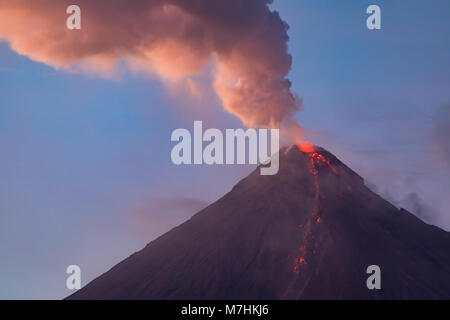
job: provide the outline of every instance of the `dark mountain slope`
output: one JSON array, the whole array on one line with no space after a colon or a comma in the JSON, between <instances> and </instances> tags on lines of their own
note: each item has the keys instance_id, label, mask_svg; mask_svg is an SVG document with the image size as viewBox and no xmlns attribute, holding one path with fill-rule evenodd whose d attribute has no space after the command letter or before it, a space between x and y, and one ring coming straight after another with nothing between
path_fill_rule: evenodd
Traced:
<instances>
[{"instance_id":1,"label":"dark mountain slope","mask_svg":"<svg viewBox=\"0 0 450 320\"><path fill-rule=\"evenodd\" d=\"M280 151L280 172L274 176L261 176L258 169L237 184L228 194L195 215L191 219L148 244L145 248L126 259L69 297L69 299L317 299L357 299L450 298L450 234L436 227L426 224L405 210L399 210L366 187L362 178L325 150L318 148L314 151L304 152L294 146ZM368 265L378 265L381 269L381 290L368 290L366 285Z\"/></svg>"}]
</instances>

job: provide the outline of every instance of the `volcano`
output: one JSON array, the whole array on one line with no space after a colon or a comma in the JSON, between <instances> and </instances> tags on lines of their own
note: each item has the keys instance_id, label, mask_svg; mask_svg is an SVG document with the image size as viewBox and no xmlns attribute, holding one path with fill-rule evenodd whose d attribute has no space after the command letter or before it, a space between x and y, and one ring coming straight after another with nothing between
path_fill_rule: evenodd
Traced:
<instances>
[{"instance_id":1,"label":"volcano","mask_svg":"<svg viewBox=\"0 0 450 320\"><path fill-rule=\"evenodd\" d=\"M229 193L196 214L192 218L153 241L72 295L67 299L450 299L450 233L423 222L406 210L397 208L366 187L362 178L330 153L321 148L308 145L304 147L291 146L280 150L280 170L276 176L260 176L259 168L235 185ZM372 264L380 267L381 289L369 290L366 284L369 275L366 271Z\"/></svg>"}]
</instances>

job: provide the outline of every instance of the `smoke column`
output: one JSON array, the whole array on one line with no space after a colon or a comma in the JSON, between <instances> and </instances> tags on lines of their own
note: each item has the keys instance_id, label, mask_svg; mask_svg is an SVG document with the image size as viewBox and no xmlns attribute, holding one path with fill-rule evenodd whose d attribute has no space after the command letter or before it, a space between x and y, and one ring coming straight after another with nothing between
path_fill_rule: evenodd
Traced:
<instances>
[{"instance_id":1,"label":"smoke column","mask_svg":"<svg viewBox=\"0 0 450 320\"><path fill-rule=\"evenodd\" d=\"M128 67L151 72L163 78L193 81L188 78L193 75L202 74L211 63L215 66L214 76L214 88L225 109L236 116L248 127L288 128L291 135L300 136L302 130L293 116L301 109L301 101L291 90L291 83L286 77L291 68L292 60L287 47L288 37L287 32L288 26L275 11L269 9L270 0L165 0L80 0L74 1L81 8L82 30L67 30L66 25L66 8L74 2L63 0L0 0L0 39L6 40L12 49L21 54L59 69L96 72L114 69L118 63L123 63Z\"/></svg>"}]
</instances>

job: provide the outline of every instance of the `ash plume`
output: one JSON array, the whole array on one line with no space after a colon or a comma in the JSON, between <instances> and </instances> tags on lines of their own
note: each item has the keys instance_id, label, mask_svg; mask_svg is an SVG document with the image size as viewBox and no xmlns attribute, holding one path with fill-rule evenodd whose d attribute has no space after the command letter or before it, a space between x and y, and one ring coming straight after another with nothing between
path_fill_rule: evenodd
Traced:
<instances>
[{"instance_id":1,"label":"ash plume","mask_svg":"<svg viewBox=\"0 0 450 320\"><path fill-rule=\"evenodd\" d=\"M211 64L215 66L213 86L225 109L236 116L248 127L286 127L298 137L302 131L293 115L301 109L301 101L291 90L291 83L286 77L291 68L292 59L288 52L288 25L269 6L272 0L232 0L222 1L200 0L78 0L77 5L81 8L82 30L69 30L65 27L67 18L66 9L73 2L64 0L0 0L0 39L6 40L13 50L32 59L59 69L109 73L121 62L131 69L145 70L166 79L189 80L191 76L204 73Z\"/></svg>"}]
</instances>

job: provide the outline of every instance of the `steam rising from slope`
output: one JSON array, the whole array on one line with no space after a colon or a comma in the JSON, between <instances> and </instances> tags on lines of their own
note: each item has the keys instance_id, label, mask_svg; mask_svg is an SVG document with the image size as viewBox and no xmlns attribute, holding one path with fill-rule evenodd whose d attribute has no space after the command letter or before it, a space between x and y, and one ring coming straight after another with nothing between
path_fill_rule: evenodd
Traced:
<instances>
[{"instance_id":1,"label":"steam rising from slope","mask_svg":"<svg viewBox=\"0 0 450 320\"><path fill-rule=\"evenodd\" d=\"M66 8L73 2L65 0L0 0L0 39L6 39L14 50L34 60L42 62L57 68L106 72L114 69L118 62L125 62L128 66L147 70L164 78L179 80L188 80L190 76L205 72L206 66L212 62L217 66L214 75L214 88L227 111L237 116L248 127L273 127L286 126L298 136L301 130L293 116L301 107L301 101L290 91L291 83L286 77L291 67L291 57L287 51L287 25L277 13L269 9L270 0L228 0L224 1L198 0L79 0L75 3L81 7L82 30L67 30L66 25Z\"/></svg>"}]
</instances>

